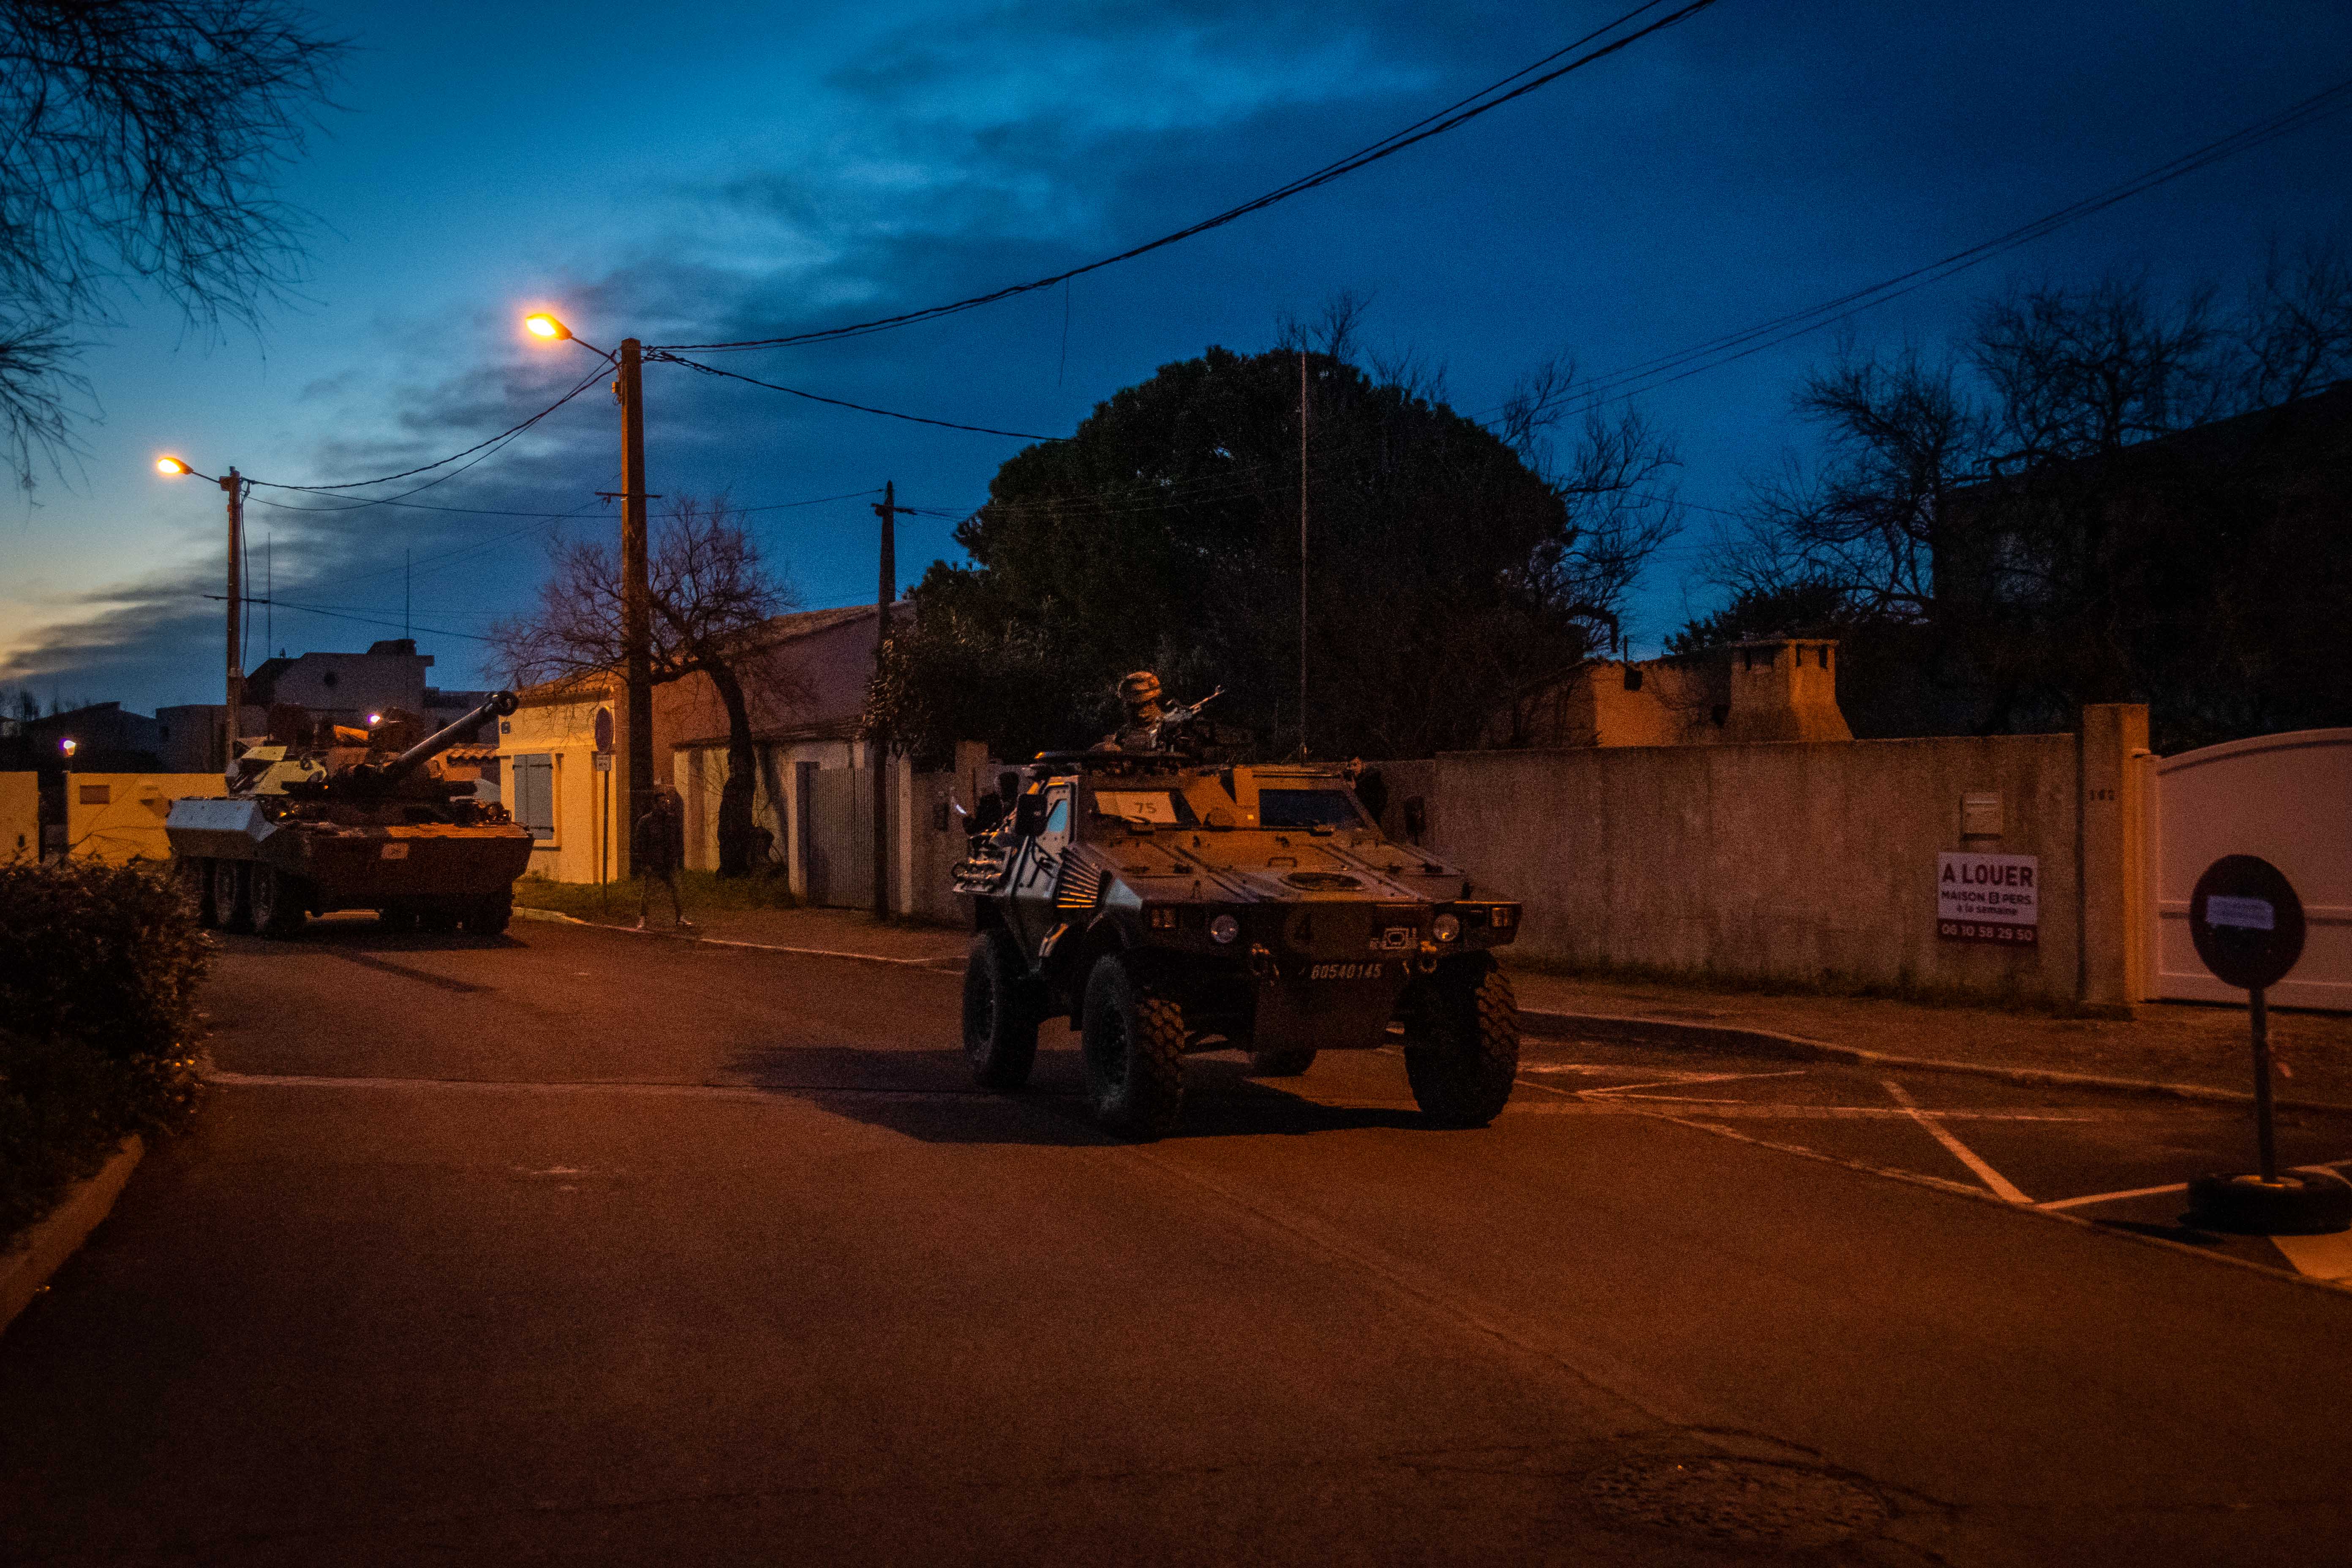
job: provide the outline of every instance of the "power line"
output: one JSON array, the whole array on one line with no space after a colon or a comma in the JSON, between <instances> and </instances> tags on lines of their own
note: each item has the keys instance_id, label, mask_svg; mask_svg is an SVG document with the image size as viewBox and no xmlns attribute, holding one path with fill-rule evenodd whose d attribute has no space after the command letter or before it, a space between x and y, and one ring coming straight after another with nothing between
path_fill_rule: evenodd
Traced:
<instances>
[{"instance_id":1,"label":"power line","mask_svg":"<svg viewBox=\"0 0 2352 1568\"><path fill-rule=\"evenodd\" d=\"M425 473L480 452L520 435L584 392L588 387L603 377L604 367L600 366L553 403L526 419L491 437L447 457L397 473L369 479L315 485L294 485L248 479L247 483L291 491L337 491L395 481Z\"/></svg>"},{"instance_id":2,"label":"power line","mask_svg":"<svg viewBox=\"0 0 2352 1568\"><path fill-rule=\"evenodd\" d=\"M415 564L443 563L481 552L540 530L534 525L501 533L419 559ZM860 499L877 492L871 489L829 496L730 510L743 514L761 513ZM385 576L402 568L385 568L374 572L315 580L311 585L360 584ZM580 517L600 503L595 500L568 513L516 512L504 515L565 521ZM675 510L654 514L656 520L673 520L678 515Z\"/></svg>"},{"instance_id":3,"label":"power line","mask_svg":"<svg viewBox=\"0 0 2352 1568\"><path fill-rule=\"evenodd\" d=\"M403 623L286 601L268 601L294 611L386 627L401 626ZM451 637L487 643L495 640L480 635L420 626L414 629L436 636ZM205 595L205 598L217 601L224 599L225 595ZM265 602L248 599L243 602L248 604Z\"/></svg>"},{"instance_id":4,"label":"power line","mask_svg":"<svg viewBox=\"0 0 2352 1568\"><path fill-rule=\"evenodd\" d=\"M648 350L646 357L678 364L709 375L729 378L824 405L940 427L1035 441L1060 441L1069 437L1011 431L921 416L860 405L758 379L688 359L672 352Z\"/></svg>"},{"instance_id":5,"label":"power line","mask_svg":"<svg viewBox=\"0 0 2352 1568\"><path fill-rule=\"evenodd\" d=\"M1237 206L1121 252L1055 275L948 303L856 323L756 340L657 345L660 349L698 352L735 352L856 337L958 313L1055 285L1181 242L1317 188L1459 126L1627 47L1644 37L1672 26L1715 4L1717 0L1694 0L1630 33L1505 91L1500 89L1545 64L1625 26L1664 1L1646 0L1632 10L1554 53L1451 107Z\"/></svg>"},{"instance_id":6,"label":"power line","mask_svg":"<svg viewBox=\"0 0 2352 1568\"><path fill-rule=\"evenodd\" d=\"M1573 413L1586 412L1762 352L1955 275L2210 164L2257 148L2352 104L2352 79L2347 79L2282 110L2104 190L1942 258L1832 300L1627 367L1570 389L1533 409L1539 413L1574 401ZM1490 423L1499 408L1479 421Z\"/></svg>"}]
</instances>

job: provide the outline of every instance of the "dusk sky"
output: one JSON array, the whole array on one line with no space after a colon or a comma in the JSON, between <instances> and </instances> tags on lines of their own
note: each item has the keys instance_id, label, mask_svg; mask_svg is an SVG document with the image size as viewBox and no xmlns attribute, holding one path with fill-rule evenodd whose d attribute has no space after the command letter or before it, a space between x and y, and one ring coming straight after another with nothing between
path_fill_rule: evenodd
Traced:
<instances>
[{"instance_id":1,"label":"dusk sky","mask_svg":"<svg viewBox=\"0 0 2352 1568\"><path fill-rule=\"evenodd\" d=\"M1630 5L948 4L634 6L404 2L321 13L356 45L322 130L284 194L314 216L308 284L253 333L193 331L159 304L100 336L85 362L104 409L65 473L1 504L0 684L136 708L221 699L219 491L153 474L157 454L294 485L364 479L446 456L528 416L594 367L588 353L526 341L520 316L545 307L601 345L763 337L918 308L1061 270L1226 208L1403 126L1566 44ZM1368 339L1444 365L1454 407L1489 415L1521 371L1561 350L1598 376L1905 272L2132 176L2352 76L2352 10L2335 0L2239 5L1901 5L1725 0L1669 31L1340 183L1069 286L880 335L727 357L727 369L868 405L1016 431L1066 433L1111 393L1213 344L1253 352L1343 288L1372 296ZM474 635L533 600L551 529L616 531L618 411L599 386L494 457L392 508L263 489L247 513L257 583L273 534L271 643L258 609L247 661L400 635L404 552L414 555L412 618L443 686L495 684ZM872 497L887 479L927 515L900 523L900 580L918 578L1020 442L854 414L658 364L646 371L650 489L667 497L730 492L811 608L874 594ZM2004 282L2139 267L2162 282L2243 283L2273 241L2352 226L2352 113L2339 113L1843 324L1864 346L1938 342ZM1643 652L1717 598L1690 578L1707 522L1805 435L1787 412L1792 382L1834 350L1836 328L1647 393L1640 404L1681 450L1685 531L1650 568L1629 630Z\"/></svg>"}]
</instances>

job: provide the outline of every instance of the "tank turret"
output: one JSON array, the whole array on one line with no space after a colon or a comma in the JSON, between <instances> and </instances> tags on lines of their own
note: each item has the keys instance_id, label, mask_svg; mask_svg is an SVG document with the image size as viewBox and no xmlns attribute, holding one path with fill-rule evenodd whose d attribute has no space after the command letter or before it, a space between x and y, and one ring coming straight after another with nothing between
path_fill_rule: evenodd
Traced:
<instances>
[{"instance_id":1,"label":"tank turret","mask_svg":"<svg viewBox=\"0 0 2352 1568\"><path fill-rule=\"evenodd\" d=\"M289 762L312 763L299 776L278 778L273 792L301 799L380 800L394 795L434 757L463 740L488 718L511 716L519 705L515 694L502 689L455 721L383 762L372 761L373 752L341 764L308 758L281 759L259 777L255 789L261 793ZM429 792L441 798L471 791L470 782ZM349 748L338 745L328 751L347 752ZM336 740L349 732L337 726Z\"/></svg>"}]
</instances>

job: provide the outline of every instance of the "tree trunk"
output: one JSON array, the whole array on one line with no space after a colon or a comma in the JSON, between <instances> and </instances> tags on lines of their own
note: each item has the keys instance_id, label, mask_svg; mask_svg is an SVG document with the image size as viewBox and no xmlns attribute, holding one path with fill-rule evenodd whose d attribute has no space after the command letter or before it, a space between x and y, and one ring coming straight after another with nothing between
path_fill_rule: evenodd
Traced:
<instances>
[{"instance_id":1,"label":"tree trunk","mask_svg":"<svg viewBox=\"0 0 2352 1568\"><path fill-rule=\"evenodd\" d=\"M720 797L718 830L719 866L720 877L741 877L751 871L755 832L753 810L757 760L747 704L741 685L730 665L711 661L706 667L729 716L728 773Z\"/></svg>"}]
</instances>

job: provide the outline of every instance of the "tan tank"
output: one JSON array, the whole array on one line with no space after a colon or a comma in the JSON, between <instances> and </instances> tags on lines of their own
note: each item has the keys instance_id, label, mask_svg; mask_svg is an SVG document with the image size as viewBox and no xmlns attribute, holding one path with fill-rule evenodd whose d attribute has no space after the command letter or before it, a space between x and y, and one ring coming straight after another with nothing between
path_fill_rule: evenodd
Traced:
<instances>
[{"instance_id":1,"label":"tan tank","mask_svg":"<svg viewBox=\"0 0 2352 1568\"><path fill-rule=\"evenodd\" d=\"M473 781L443 777L426 765L488 717L512 714L518 700L502 690L456 722L395 752L398 726L376 733L334 725L246 751L229 795L175 800L164 825L176 871L194 892L205 925L272 936L293 936L310 914L370 908L393 930L501 931L512 915L512 883L527 868L533 840L498 804L475 800Z\"/></svg>"}]
</instances>

